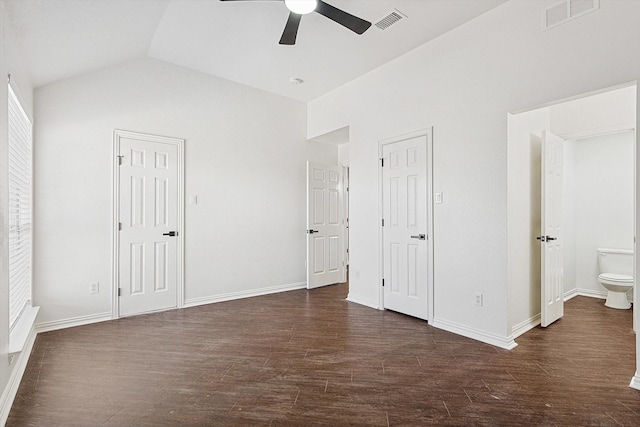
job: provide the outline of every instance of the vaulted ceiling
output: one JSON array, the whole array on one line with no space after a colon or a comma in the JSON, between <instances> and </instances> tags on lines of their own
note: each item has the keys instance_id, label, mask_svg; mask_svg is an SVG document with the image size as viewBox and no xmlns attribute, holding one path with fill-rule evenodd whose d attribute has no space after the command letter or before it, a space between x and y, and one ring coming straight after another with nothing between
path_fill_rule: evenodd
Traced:
<instances>
[{"instance_id":1,"label":"vaulted ceiling","mask_svg":"<svg viewBox=\"0 0 640 427\"><path fill-rule=\"evenodd\" d=\"M360 36L317 13L303 16L295 46L278 45L289 12L282 1L155 0L4 0L9 19L16 33L35 87L142 57L151 57L302 101L312 100L394 59L501 4L507 0L325 0L330 4L369 21L375 25ZM396 10L406 17L384 30L378 28L375 23ZM303 79L303 84L291 84L290 78Z\"/></svg>"}]
</instances>

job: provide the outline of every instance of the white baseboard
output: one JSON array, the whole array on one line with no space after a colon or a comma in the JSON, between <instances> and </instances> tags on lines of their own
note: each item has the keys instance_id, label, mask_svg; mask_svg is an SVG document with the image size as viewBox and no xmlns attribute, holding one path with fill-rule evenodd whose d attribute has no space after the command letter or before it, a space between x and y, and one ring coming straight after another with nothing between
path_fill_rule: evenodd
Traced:
<instances>
[{"instance_id":1,"label":"white baseboard","mask_svg":"<svg viewBox=\"0 0 640 427\"><path fill-rule=\"evenodd\" d=\"M640 390L640 376L637 370L634 376L635 377L632 377L629 387L639 390Z\"/></svg>"},{"instance_id":2,"label":"white baseboard","mask_svg":"<svg viewBox=\"0 0 640 427\"><path fill-rule=\"evenodd\" d=\"M37 333L34 326L32 327L25 343L22 351L18 353L9 354L11 364L16 364L10 376L7 384L0 398L0 425L4 426L8 418L9 414L27 365L35 340Z\"/></svg>"},{"instance_id":3,"label":"white baseboard","mask_svg":"<svg viewBox=\"0 0 640 427\"><path fill-rule=\"evenodd\" d=\"M505 349L510 350L516 347L517 343L510 337L499 336L499 335L461 325L447 320L439 319L434 319L431 325L437 328L441 329L479 341Z\"/></svg>"},{"instance_id":4,"label":"white baseboard","mask_svg":"<svg viewBox=\"0 0 640 427\"><path fill-rule=\"evenodd\" d=\"M90 315L52 321L39 323L35 324L36 331L40 333L73 327L86 325L106 321L113 319L111 312L107 312L105 313L99 313Z\"/></svg>"},{"instance_id":5,"label":"white baseboard","mask_svg":"<svg viewBox=\"0 0 640 427\"><path fill-rule=\"evenodd\" d=\"M241 291L211 296L188 299L185 300L183 308L193 307L202 305L240 299L289 291L302 289L306 289L307 285L305 281L297 283L255 289L248 291Z\"/></svg>"},{"instance_id":6,"label":"white baseboard","mask_svg":"<svg viewBox=\"0 0 640 427\"><path fill-rule=\"evenodd\" d=\"M563 297L565 302L577 296L583 296L602 299L607 299L607 291L597 291L589 289L579 288L575 288L564 293Z\"/></svg>"},{"instance_id":7,"label":"white baseboard","mask_svg":"<svg viewBox=\"0 0 640 427\"><path fill-rule=\"evenodd\" d=\"M347 301L355 303L376 309L382 309L379 305L378 301L365 298L349 293L346 299Z\"/></svg>"},{"instance_id":8,"label":"white baseboard","mask_svg":"<svg viewBox=\"0 0 640 427\"><path fill-rule=\"evenodd\" d=\"M512 333L511 338L514 340L521 335L538 326L541 322L541 316L539 312L538 314L529 319L527 319L519 324L512 327Z\"/></svg>"}]
</instances>

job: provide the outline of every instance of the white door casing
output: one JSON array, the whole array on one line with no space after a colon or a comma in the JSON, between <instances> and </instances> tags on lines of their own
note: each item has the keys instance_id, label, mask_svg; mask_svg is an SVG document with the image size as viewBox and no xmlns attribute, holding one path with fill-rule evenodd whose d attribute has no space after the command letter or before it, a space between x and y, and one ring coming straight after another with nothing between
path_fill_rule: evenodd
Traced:
<instances>
[{"instance_id":1,"label":"white door casing","mask_svg":"<svg viewBox=\"0 0 640 427\"><path fill-rule=\"evenodd\" d=\"M113 317L121 317L174 308L182 306L182 165L183 140L123 131L114 131L114 148L116 157L115 182L114 304Z\"/></svg>"},{"instance_id":2,"label":"white door casing","mask_svg":"<svg viewBox=\"0 0 640 427\"><path fill-rule=\"evenodd\" d=\"M541 242L541 326L546 327L563 316L564 308L564 271L563 248L562 210L563 190L563 168L564 164L563 155L564 140L548 131L543 131L542 138L542 160L541 187L542 191L541 210L541 234L538 238Z\"/></svg>"},{"instance_id":3,"label":"white door casing","mask_svg":"<svg viewBox=\"0 0 640 427\"><path fill-rule=\"evenodd\" d=\"M428 320L431 303L429 296L429 283L432 276L432 251L430 217L431 206L429 202L431 195L431 186L428 169L428 152L430 133L393 141L382 145L382 162L381 166L382 182L382 219L383 307L419 318Z\"/></svg>"},{"instance_id":4,"label":"white door casing","mask_svg":"<svg viewBox=\"0 0 640 427\"><path fill-rule=\"evenodd\" d=\"M342 167L342 198L343 204L342 208L343 216L342 220L343 224L343 247L344 267L345 265L344 271L343 282L347 281L347 269L349 265L349 167Z\"/></svg>"},{"instance_id":5,"label":"white door casing","mask_svg":"<svg viewBox=\"0 0 640 427\"><path fill-rule=\"evenodd\" d=\"M343 225L342 221L341 168L336 165L328 165L311 162L307 162L307 289L343 282L345 274L342 237Z\"/></svg>"}]
</instances>

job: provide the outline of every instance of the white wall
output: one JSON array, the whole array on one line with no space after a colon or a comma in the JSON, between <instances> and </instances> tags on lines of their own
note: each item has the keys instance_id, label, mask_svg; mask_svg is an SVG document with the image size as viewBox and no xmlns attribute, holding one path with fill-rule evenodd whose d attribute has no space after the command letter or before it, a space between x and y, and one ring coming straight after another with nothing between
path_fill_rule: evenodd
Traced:
<instances>
[{"instance_id":1,"label":"white wall","mask_svg":"<svg viewBox=\"0 0 640 427\"><path fill-rule=\"evenodd\" d=\"M0 150L0 425L4 425L12 402L29 355L31 343L27 343L27 348L21 353L10 357L8 353L9 337L9 306L8 302L9 288L8 255L8 176L7 161L8 155L7 122L8 112L6 76L11 73L12 79L12 85L19 93L20 101L28 115L32 118L32 100L33 92L29 76L24 67L13 30L5 12L4 2L0 0L0 76L2 76L0 87Z\"/></svg>"},{"instance_id":2,"label":"white wall","mask_svg":"<svg viewBox=\"0 0 640 427\"><path fill-rule=\"evenodd\" d=\"M640 2L602 1L599 10L548 31L540 32L542 9L552 1L511 1L372 72L310 103L308 133L310 137L348 125L350 129L351 204L350 243L351 276L350 291L358 300L379 304L379 285L377 200L378 140L434 125L434 192L444 192L444 203L435 206L434 219L435 264L434 269L435 300L434 325L502 346L512 346L508 306L507 223L507 114L640 78ZM484 292L484 308L473 305L475 292Z\"/></svg>"},{"instance_id":3,"label":"white wall","mask_svg":"<svg viewBox=\"0 0 640 427\"><path fill-rule=\"evenodd\" d=\"M565 139L571 139L587 137L608 133L622 129L631 129L635 128L636 87L632 85L565 102L555 104L549 107L551 116L551 128L555 134Z\"/></svg>"},{"instance_id":4,"label":"white wall","mask_svg":"<svg viewBox=\"0 0 640 427\"><path fill-rule=\"evenodd\" d=\"M550 113L548 107L527 112L508 116L508 163L507 167L508 233L508 279L509 329L515 337L539 323L540 305L540 243L535 237L540 236L541 212L541 131L550 128Z\"/></svg>"},{"instance_id":5,"label":"white wall","mask_svg":"<svg viewBox=\"0 0 640 427\"><path fill-rule=\"evenodd\" d=\"M349 159L350 147L349 143L344 143L346 144L342 144L338 145L338 149L339 163L342 166L348 167L349 165Z\"/></svg>"},{"instance_id":6,"label":"white wall","mask_svg":"<svg viewBox=\"0 0 640 427\"><path fill-rule=\"evenodd\" d=\"M331 145L306 142L306 111L305 104L151 59L143 59L39 88L35 93L36 133L36 187L35 300L41 307L38 322L42 327L111 314L112 135L114 128L185 139L186 176L185 239L185 295L187 303L200 303L277 288L288 288L305 285L306 160L337 163L337 148ZM100 281L101 293L89 295L91 281ZM198 205L188 204L190 194L198 196Z\"/></svg>"},{"instance_id":7,"label":"white wall","mask_svg":"<svg viewBox=\"0 0 640 427\"><path fill-rule=\"evenodd\" d=\"M598 274L596 249L600 247L611 248L633 249L634 222L634 132L628 131L620 133L579 140L575 142L575 161L573 171L575 175L575 195L573 199L575 218L575 260L576 287L580 292L604 295L607 290L599 284L597 278Z\"/></svg>"}]
</instances>

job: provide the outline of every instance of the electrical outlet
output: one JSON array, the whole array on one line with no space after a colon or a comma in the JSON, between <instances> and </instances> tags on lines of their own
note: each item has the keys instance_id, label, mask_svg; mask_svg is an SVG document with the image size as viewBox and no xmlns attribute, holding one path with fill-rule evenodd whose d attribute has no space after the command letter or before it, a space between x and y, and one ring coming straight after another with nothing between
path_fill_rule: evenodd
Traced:
<instances>
[{"instance_id":1,"label":"electrical outlet","mask_svg":"<svg viewBox=\"0 0 640 427\"><path fill-rule=\"evenodd\" d=\"M483 294L481 293L476 293L475 296L475 305L478 306L483 306Z\"/></svg>"},{"instance_id":2,"label":"electrical outlet","mask_svg":"<svg viewBox=\"0 0 640 427\"><path fill-rule=\"evenodd\" d=\"M91 282L90 285L90 294L95 294L99 293L99 282Z\"/></svg>"}]
</instances>

